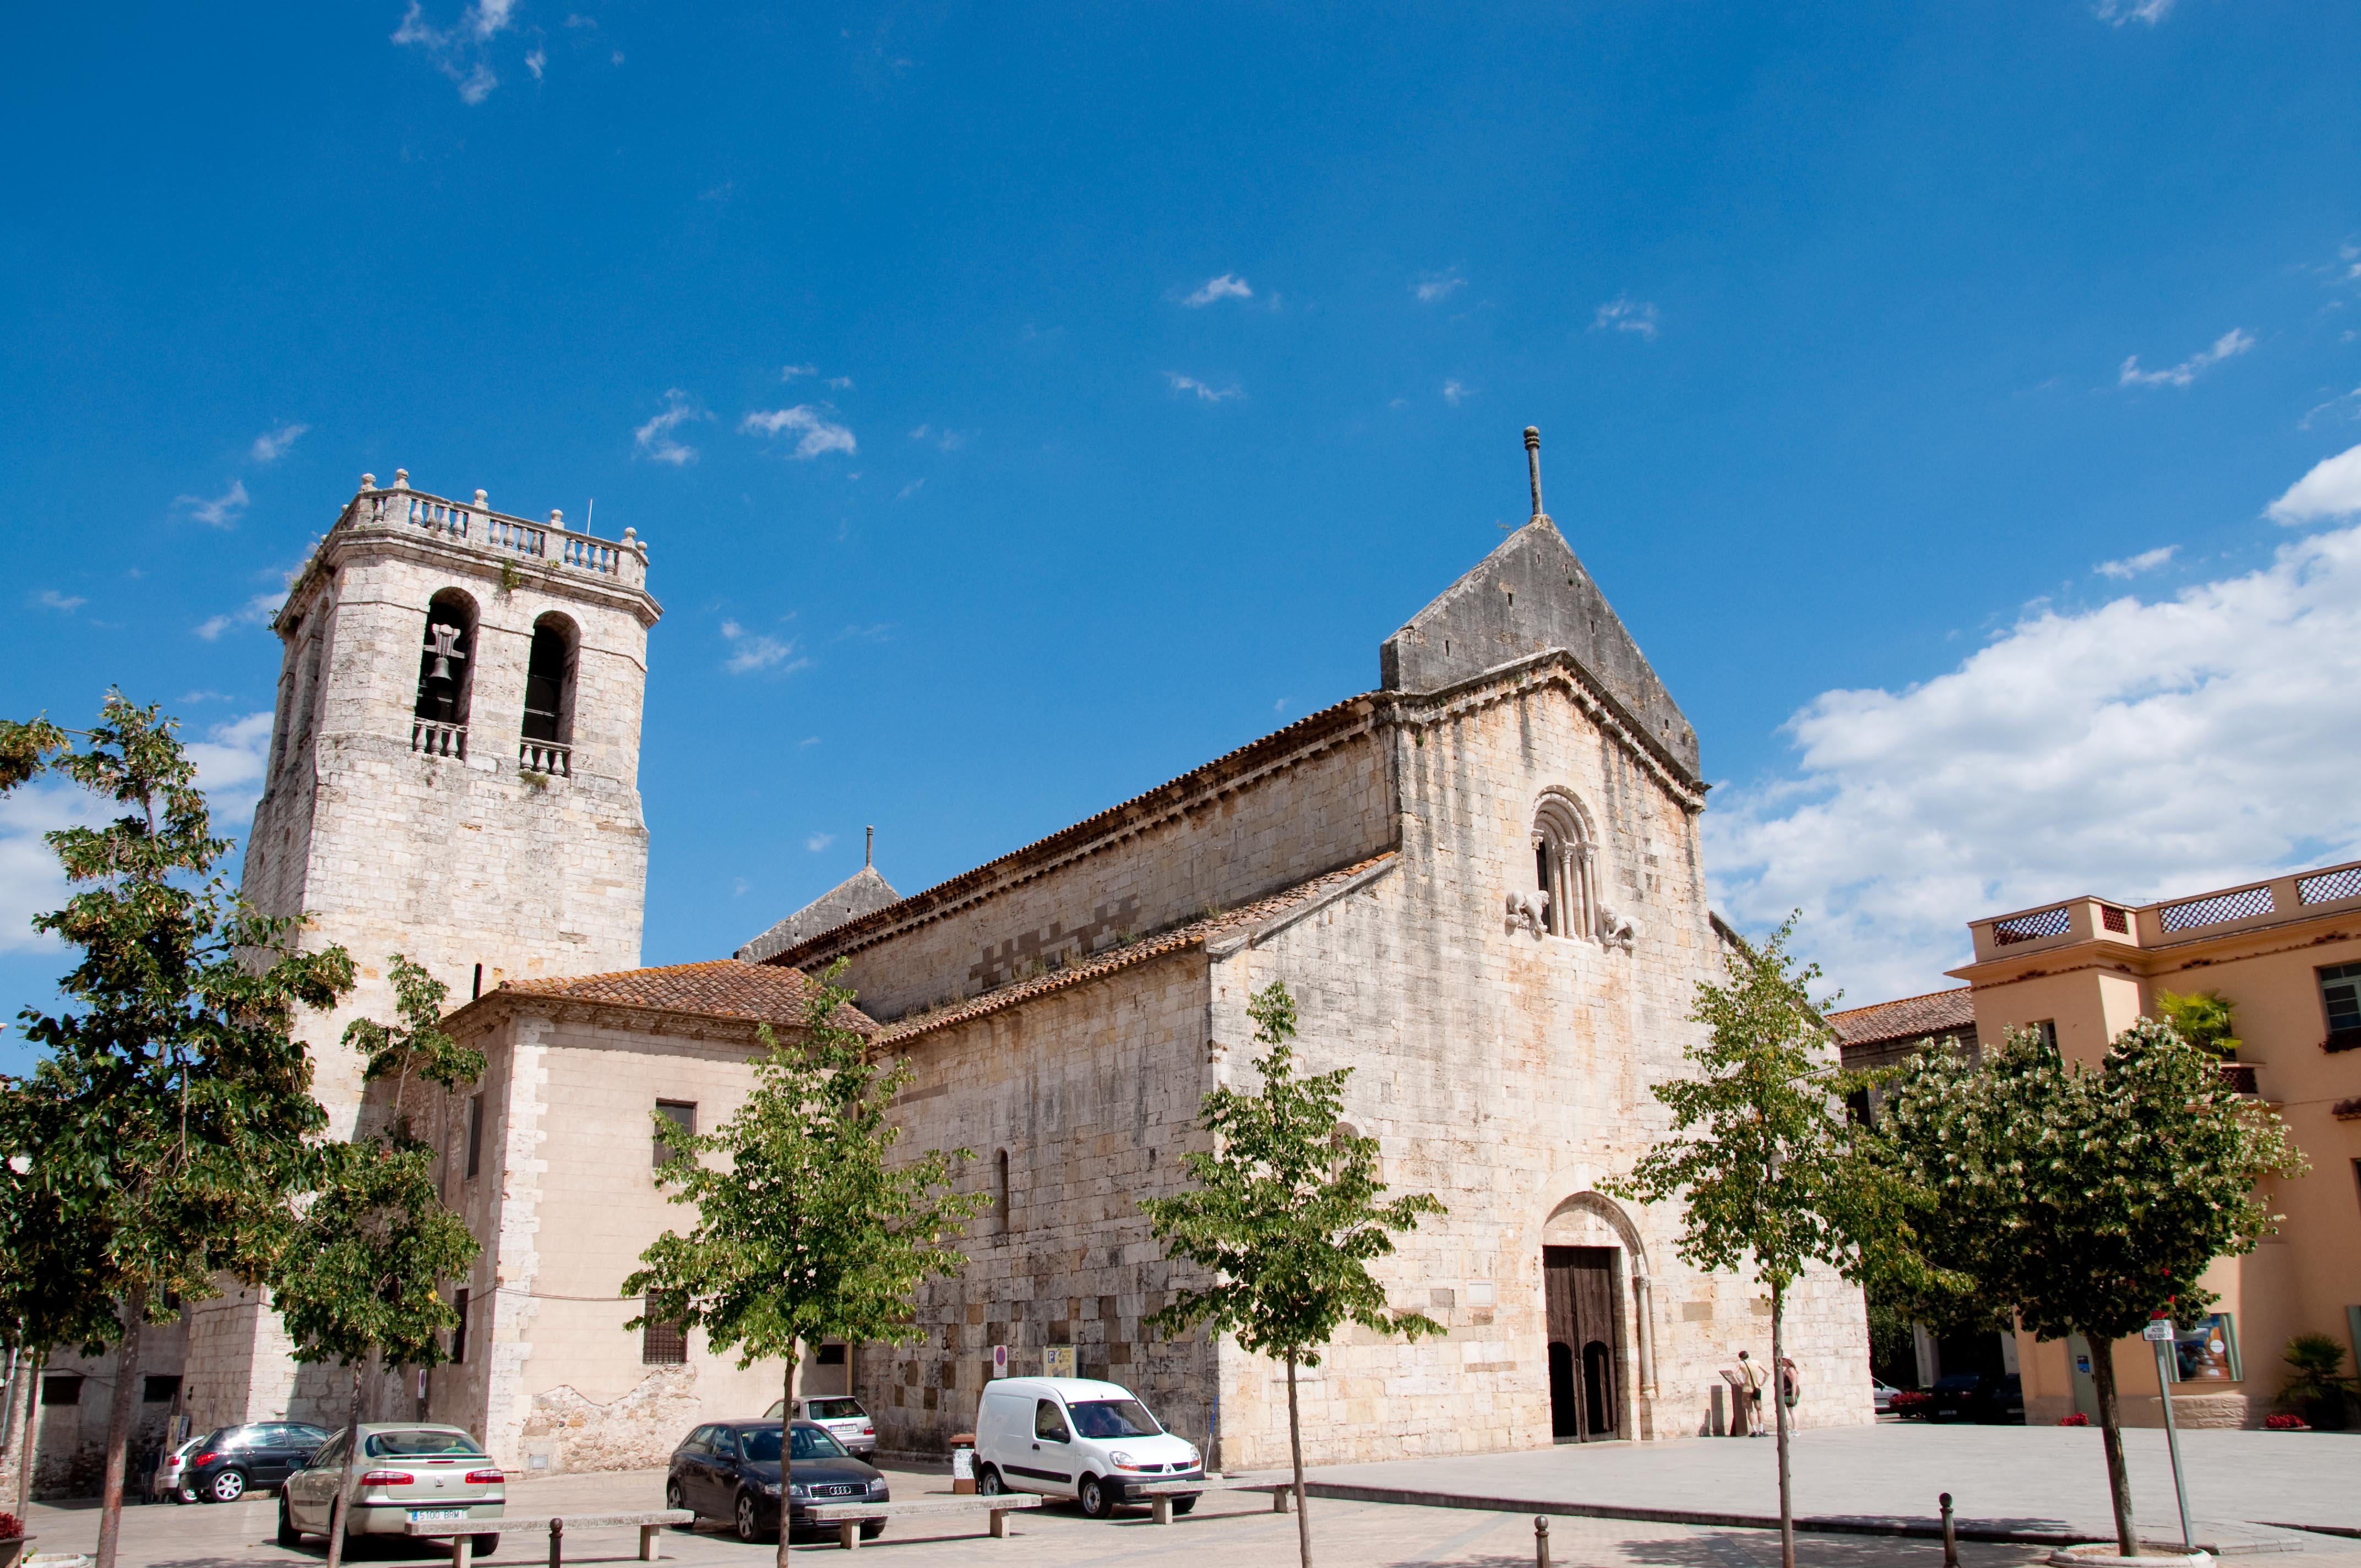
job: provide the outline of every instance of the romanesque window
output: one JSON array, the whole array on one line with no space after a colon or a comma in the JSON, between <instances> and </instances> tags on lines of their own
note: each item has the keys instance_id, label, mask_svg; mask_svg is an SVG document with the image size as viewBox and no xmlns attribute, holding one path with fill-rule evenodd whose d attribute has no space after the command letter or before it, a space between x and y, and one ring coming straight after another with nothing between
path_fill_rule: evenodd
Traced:
<instances>
[{"instance_id":1,"label":"romanesque window","mask_svg":"<svg viewBox=\"0 0 2361 1568\"><path fill-rule=\"evenodd\" d=\"M521 762L531 772L567 773L574 718L578 636L571 620L555 612L542 616L535 623L529 652L524 707L521 736Z\"/></svg>"},{"instance_id":2,"label":"romanesque window","mask_svg":"<svg viewBox=\"0 0 2361 1568\"><path fill-rule=\"evenodd\" d=\"M1545 796L1536 813L1531 836L1535 861L1536 886L1544 905L1543 927L1551 935L1570 938L1592 935L1596 909L1593 848L1578 812L1567 798L1554 794Z\"/></svg>"},{"instance_id":3,"label":"romanesque window","mask_svg":"<svg viewBox=\"0 0 2361 1568\"><path fill-rule=\"evenodd\" d=\"M463 593L447 588L433 596L424 621L414 710L412 750L438 756L464 756L476 642L477 620L473 602Z\"/></svg>"}]
</instances>

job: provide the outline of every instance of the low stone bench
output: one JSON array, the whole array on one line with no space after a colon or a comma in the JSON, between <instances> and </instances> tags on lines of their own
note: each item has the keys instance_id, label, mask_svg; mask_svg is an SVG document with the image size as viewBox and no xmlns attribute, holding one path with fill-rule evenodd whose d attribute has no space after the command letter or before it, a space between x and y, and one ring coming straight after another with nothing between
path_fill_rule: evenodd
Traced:
<instances>
[{"instance_id":1,"label":"low stone bench","mask_svg":"<svg viewBox=\"0 0 2361 1568\"><path fill-rule=\"evenodd\" d=\"M1126 1504L1145 1499L1150 1504L1152 1524L1168 1525L1173 1521L1173 1498L1199 1496L1210 1490L1224 1489L1226 1484L1218 1476L1208 1476L1198 1480L1137 1484L1126 1483L1126 1495L1121 1501Z\"/></svg>"},{"instance_id":2,"label":"low stone bench","mask_svg":"<svg viewBox=\"0 0 2361 1568\"><path fill-rule=\"evenodd\" d=\"M658 1561L660 1533L666 1526L693 1525L695 1515L686 1509L654 1509L605 1514L549 1517L545 1521L550 1541L549 1563L552 1568L561 1568L564 1536L568 1530L638 1528L640 1536L640 1561ZM405 1523L405 1535L416 1538L450 1538L452 1568L469 1568L474 1537L522 1531L544 1525L544 1519L508 1516L461 1520L412 1520Z\"/></svg>"},{"instance_id":3,"label":"low stone bench","mask_svg":"<svg viewBox=\"0 0 2361 1568\"><path fill-rule=\"evenodd\" d=\"M864 1503L857 1502L814 1504L807 1508L806 1517L819 1524L837 1524L840 1544L847 1550L857 1549L861 1541L860 1524L873 1519L915 1519L981 1512L989 1514L988 1535L998 1540L1007 1538L1007 1515L1013 1511L1040 1508L1045 1500L1039 1495L1022 1493L1005 1493L993 1496L937 1497L906 1502Z\"/></svg>"}]
</instances>

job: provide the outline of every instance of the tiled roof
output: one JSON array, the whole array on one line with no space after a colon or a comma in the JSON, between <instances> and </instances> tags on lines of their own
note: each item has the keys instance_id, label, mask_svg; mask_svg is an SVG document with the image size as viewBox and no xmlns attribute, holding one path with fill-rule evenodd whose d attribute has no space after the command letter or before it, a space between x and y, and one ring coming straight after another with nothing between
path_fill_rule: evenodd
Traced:
<instances>
[{"instance_id":1,"label":"tiled roof","mask_svg":"<svg viewBox=\"0 0 2361 1568\"><path fill-rule=\"evenodd\" d=\"M1148 959L1249 934L1290 916L1301 914L1391 865L1397 857L1389 852L1310 880L1240 907L1185 923L1089 959L1011 982L952 1005L906 1016L879 1031L876 1043L890 1049L925 1033L959 1025L1027 1003L1039 996L1088 982Z\"/></svg>"},{"instance_id":2,"label":"tiled roof","mask_svg":"<svg viewBox=\"0 0 2361 1568\"><path fill-rule=\"evenodd\" d=\"M574 977L506 981L462 1012L501 998L546 997L653 1012L775 1025L799 1025L805 1019L813 983L796 970L729 959ZM851 1007L840 1009L839 1020L867 1034L875 1024Z\"/></svg>"},{"instance_id":3,"label":"tiled roof","mask_svg":"<svg viewBox=\"0 0 2361 1568\"><path fill-rule=\"evenodd\" d=\"M1842 1046L1859 1047L1891 1042L1973 1033L1975 1020L1971 988L1963 987L1828 1014L1827 1017Z\"/></svg>"},{"instance_id":4,"label":"tiled roof","mask_svg":"<svg viewBox=\"0 0 2361 1568\"><path fill-rule=\"evenodd\" d=\"M865 865L862 870L799 910L774 924L735 951L735 958L758 963L859 916L893 905L902 897L871 865Z\"/></svg>"}]
</instances>

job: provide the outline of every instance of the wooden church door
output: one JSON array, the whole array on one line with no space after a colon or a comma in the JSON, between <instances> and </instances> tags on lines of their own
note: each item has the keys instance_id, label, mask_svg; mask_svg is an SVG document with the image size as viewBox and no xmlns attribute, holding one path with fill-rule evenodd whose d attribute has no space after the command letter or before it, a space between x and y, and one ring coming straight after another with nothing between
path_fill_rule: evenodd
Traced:
<instances>
[{"instance_id":1,"label":"wooden church door","mask_svg":"<svg viewBox=\"0 0 2361 1568\"><path fill-rule=\"evenodd\" d=\"M1543 1258L1553 1430L1557 1438L1587 1441L1617 1435L1619 1401L1614 1385L1619 1318L1616 1309L1616 1249L1592 1246L1545 1246Z\"/></svg>"}]
</instances>

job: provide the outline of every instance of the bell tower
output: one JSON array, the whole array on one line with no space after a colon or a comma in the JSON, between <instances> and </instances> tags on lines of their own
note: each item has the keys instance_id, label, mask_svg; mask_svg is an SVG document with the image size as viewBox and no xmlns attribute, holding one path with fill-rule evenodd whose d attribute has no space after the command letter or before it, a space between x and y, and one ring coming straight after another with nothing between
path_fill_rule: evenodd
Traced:
<instances>
[{"instance_id":1,"label":"bell tower","mask_svg":"<svg viewBox=\"0 0 2361 1568\"><path fill-rule=\"evenodd\" d=\"M618 543L566 530L559 511L538 522L492 510L482 489L464 503L412 489L405 470L385 488L368 475L298 576L276 623L284 649L267 777L247 846L242 888L263 913L304 917L304 945L342 944L358 965L361 981L335 1015L311 1023L319 1095L338 1135L349 1135L362 1102L361 1065L338 1041L351 1017L393 1017L387 959L401 951L450 987L455 1006L502 979L591 973L639 965L648 841L636 783L648 632L662 612L645 588L646 548L629 529Z\"/></svg>"}]
</instances>

